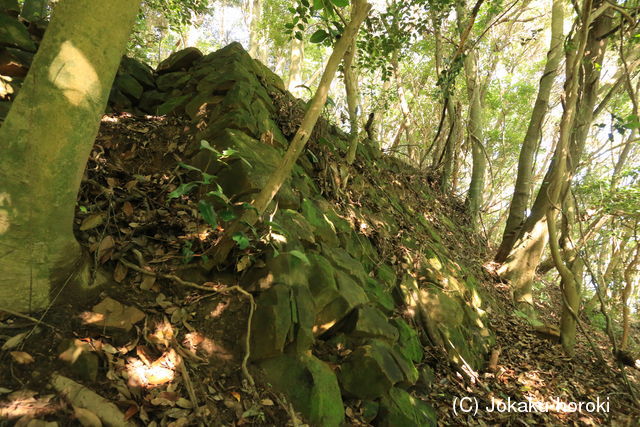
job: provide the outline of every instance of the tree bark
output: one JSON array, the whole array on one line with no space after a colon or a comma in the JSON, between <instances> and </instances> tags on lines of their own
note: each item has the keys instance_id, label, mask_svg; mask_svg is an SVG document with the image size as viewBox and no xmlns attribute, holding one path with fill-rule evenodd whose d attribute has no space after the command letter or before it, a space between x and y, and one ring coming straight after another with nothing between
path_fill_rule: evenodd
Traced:
<instances>
[{"instance_id":1,"label":"tree bark","mask_svg":"<svg viewBox=\"0 0 640 427\"><path fill-rule=\"evenodd\" d=\"M640 263L640 247L636 243L635 254L625 269L623 274L625 282L625 286L621 294L622 302L621 300L623 316L623 334L621 339L620 348L621 350L625 350L628 346L628 341L630 325L630 315L629 298L633 291L634 287L634 279L637 275L636 272L636 268Z\"/></svg>"},{"instance_id":2,"label":"tree bark","mask_svg":"<svg viewBox=\"0 0 640 427\"><path fill-rule=\"evenodd\" d=\"M531 209L531 213L524 223L499 272L501 278L511 281L515 302L532 305L531 284L548 238L546 219L548 208L558 204L568 189L583 151L595 104L602 61L608 41L599 37L611 29L611 18L605 13L601 13L592 21L591 16L582 18L582 28L573 39L573 45L578 47L567 52L564 104L564 110L560 125L560 137L551 163ZM550 197L559 181L562 185L557 197ZM586 10L591 11L590 0L585 0ZM586 27L585 22L591 24Z\"/></svg>"},{"instance_id":3,"label":"tree bark","mask_svg":"<svg viewBox=\"0 0 640 427\"><path fill-rule=\"evenodd\" d=\"M564 12L563 0L553 0L552 10L550 47L547 56L547 61L539 85L539 89L519 157L516 181L502 240L496 256L496 262L503 262L508 255L525 217L525 212L529 204L531 189L533 184L532 179L534 157L541 138L542 126L548 110L550 95L563 54L564 32L563 34Z\"/></svg>"},{"instance_id":4,"label":"tree bark","mask_svg":"<svg viewBox=\"0 0 640 427\"><path fill-rule=\"evenodd\" d=\"M75 281L74 274L81 260L81 249L73 234L73 221L77 194L86 162L93 144L115 75L139 6L139 1L115 0L104 2L93 0L62 0L56 7L51 21L22 88L0 130L0 268L0 304L21 311L34 311L46 307L59 287Z\"/></svg>"},{"instance_id":5,"label":"tree bark","mask_svg":"<svg viewBox=\"0 0 640 427\"><path fill-rule=\"evenodd\" d=\"M290 59L289 76L287 86L288 91L297 97L301 97L304 92L304 88L300 87L304 82L302 77L304 58L304 41L299 40L294 37L291 42L291 52Z\"/></svg>"},{"instance_id":6,"label":"tree bark","mask_svg":"<svg viewBox=\"0 0 640 427\"><path fill-rule=\"evenodd\" d=\"M483 114L481 86L478 80L477 55L474 49L470 49L463 60L469 106L469 114L467 126L467 133L472 152L472 168L471 179L465 202L473 227L477 226L478 216L482 203L487 160L483 148ZM466 43L463 38L466 31L470 31L462 4L458 4L456 8L458 23L458 28L461 35L460 47L464 50Z\"/></svg>"},{"instance_id":7,"label":"tree bark","mask_svg":"<svg viewBox=\"0 0 640 427\"><path fill-rule=\"evenodd\" d=\"M358 84L358 75L355 69L354 63L357 47L355 37L351 40L351 44L344 56L343 60L344 74L344 79L350 124L349 145L346 160L348 164L352 164L355 159L357 150L359 133L358 114L358 107L360 103ZM356 11L354 6L351 11L351 20L353 20L353 16Z\"/></svg>"},{"instance_id":8,"label":"tree bark","mask_svg":"<svg viewBox=\"0 0 640 427\"><path fill-rule=\"evenodd\" d=\"M394 78L396 85L396 89L399 101L399 104L402 115L402 120L401 125L406 135L407 140L409 157L411 158L410 151L415 149L415 143L413 137L411 123L411 111L406 96L402 80L399 74L399 68L398 51L396 50L392 55L391 61L393 78ZM391 148L395 148L397 144L394 141L394 146Z\"/></svg>"},{"instance_id":9,"label":"tree bark","mask_svg":"<svg viewBox=\"0 0 640 427\"><path fill-rule=\"evenodd\" d=\"M249 53L253 58L257 59L266 64L267 57L266 56L266 51L263 38L262 38L260 25L262 20L263 0L252 0L251 7L251 19L249 28L250 34L249 49Z\"/></svg>"}]
</instances>

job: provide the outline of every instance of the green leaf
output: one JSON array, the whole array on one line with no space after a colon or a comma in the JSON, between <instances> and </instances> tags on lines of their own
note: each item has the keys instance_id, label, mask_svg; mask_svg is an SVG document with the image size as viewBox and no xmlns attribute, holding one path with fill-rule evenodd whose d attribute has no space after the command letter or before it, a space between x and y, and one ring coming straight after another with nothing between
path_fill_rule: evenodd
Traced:
<instances>
[{"instance_id":1,"label":"green leaf","mask_svg":"<svg viewBox=\"0 0 640 427\"><path fill-rule=\"evenodd\" d=\"M220 189L212 191L211 191L207 193L207 196L212 196L216 197L220 199L226 203L230 203L230 202L229 198L224 194L224 192Z\"/></svg>"},{"instance_id":2,"label":"green leaf","mask_svg":"<svg viewBox=\"0 0 640 427\"><path fill-rule=\"evenodd\" d=\"M221 155L219 151L212 147L209 142L205 140L201 140L200 143L200 148L208 150L214 153L219 156Z\"/></svg>"},{"instance_id":3,"label":"green leaf","mask_svg":"<svg viewBox=\"0 0 640 427\"><path fill-rule=\"evenodd\" d=\"M212 183L217 177L214 175L209 174L204 172L202 172L203 179L203 183L206 185L208 185Z\"/></svg>"},{"instance_id":4,"label":"green leaf","mask_svg":"<svg viewBox=\"0 0 640 427\"><path fill-rule=\"evenodd\" d=\"M178 198L189 193L192 189L198 186L198 182L192 182L188 183L184 183L180 185L173 191L169 193L168 197L169 199Z\"/></svg>"},{"instance_id":5,"label":"green leaf","mask_svg":"<svg viewBox=\"0 0 640 427\"><path fill-rule=\"evenodd\" d=\"M217 227L217 215L213 207L210 203L205 200L200 200L198 204L199 211L205 221L214 228Z\"/></svg>"},{"instance_id":6,"label":"green leaf","mask_svg":"<svg viewBox=\"0 0 640 427\"><path fill-rule=\"evenodd\" d=\"M227 209L228 210L221 211L220 214L220 218L224 221L230 221L236 218L236 217L235 213L231 210Z\"/></svg>"},{"instance_id":7,"label":"green leaf","mask_svg":"<svg viewBox=\"0 0 640 427\"><path fill-rule=\"evenodd\" d=\"M314 0L313 4L313 8L317 10L320 10L324 8L324 4L323 0Z\"/></svg>"},{"instance_id":8,"label":"green leaf","mask_svg":"<svg viewBox=\"0 0 640 427\"><path fill-rule=\"evenodd\" d=\"M334 5L338 7L345 7L349 5L349 0L331 0Z\"/></svg>"},{"instance_id":9,"label":"green leaf","mask_svg":"<svg viewBox=\"0 0 640 427\"><path fill-rule=\"evenodd\" d=\"M321 29L313 33L313 34L310 38L310 42L313 43L320 43L324 41L329 35L328 34L325 30Z\"/></svg>"},{"instance_id":10,"label":"green leaf","mask_svg":"<svg viewBox=\"0 0 640 427\"><path fill-rule=\"evenodd\" d=\"M241 232L236 232L232 237L232 238L236 243L241 251L249 247L250 243L249 239L248 238L245 233Z\"/></svg>"},{"instance_id":11,"label":"green leaf","mask_svg":"<svg viewBox=\"0 0 640 427\"><path fill-rule=\"evenodd\" d=\"M289 252L289 254L301 260L304 264L309 265L310 265L310 262L306 255L302 252L298 250L293 250Z\"/></svg>"},{"instance_id":12,"label":"green leaf","mask_svg":"<svg viewBox=\"0 0 640 427\"><path fill-rule=\"evenodd\" d=\"M180 162L179 161L178 165L183 168L189 170L193 171L202 172L199 168L193 166Z\"/></svg>"}]
</instances>

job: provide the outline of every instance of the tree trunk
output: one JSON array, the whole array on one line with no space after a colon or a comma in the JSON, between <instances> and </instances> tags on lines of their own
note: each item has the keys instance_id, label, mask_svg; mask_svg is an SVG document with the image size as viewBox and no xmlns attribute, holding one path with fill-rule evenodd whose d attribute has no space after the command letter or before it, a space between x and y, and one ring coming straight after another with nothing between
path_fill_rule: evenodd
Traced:
<instances>
[{"instance_id":1,"label":"tree trunk","mask_svg":"<svg viewBox=\"0 0 640 427\"><path fill-rule=\"evenodd\" d=\"M461 106L459 102L455 104L451 101L449 118L450 126L450 130L444 146L442 172L440 176L440 190L446 195L452 188L455 189L452 185L455 164L459 147L459 143L461 132L460 125L462 121Z\"/></svg>"},{"instance_id":2,"label":"tree trunk","mask_svg":"<svg viewBox=\"0 0 640 427\"><path fill-rule=\"evenodd\" d=\"M597 89L602 61L608 40L599 38L611 28L611 18L604 13L598 16L588 28L584 28L573 38L573 45L580 47L567 52L567 64L566 70L564 110L560 125L560 137L551 163L531 209L531 213L524 223L513 246L499 271L501 278L511 281L515 302L532 305L531 284L548 238L546 219L548 209L556 205L569 188L571 178L575 172L583 150L588 130L596 100ZM550 197L553 187L559 182L563 185L557 198ZM583 22L592 21L588 18L583 16ZM563 167L560 174L561 162Z\"/></svg>"},{"instance_id":3,"label":"tree trunk","mask_svg":"<svg viewBox=\"0 0 640 427\"><path fill-rule=\"evenodd\" d=\"M401 127L405 131L407 139L409 153L415 148L415 144L412 133L411 120L411 113L402 82L399 73L398 51L397 50L392 53L391 63L393 75L396 85L396 89L399 101L399 104L402 115ZM394 149L396 144L394 143Z\"/></svg>"},{"instance_id":4,"label":"tree trunk","mask_svg":"<svg viewBox=\"0 0 640 427\"><path fill-rule=\"evenodd\" d=\"M358 75L354 63L357 48L356 43L356 38L354 37L349 48L343 58L344 78L350 125L349 146L346 160L348 164L352 164L355 159L357 150L359 133L358 118L358 107L360 103L358 84ZM353 20L353 16L356 11L356 7L351 9L351 20Z\"/></svg>"},{"instance_id":5,"label":"tree trunk","mask_svg":"<svg viewBox=\"0 0 640 427\"><path fill-rule=\"evenodd\" d=\"M482 98L480 84L478 80L477 57L475 50L470 48L463 60L469 105L469 114L467 128L468 139L471 145L472 153L472 171L470 184L465 203L473 226L477 226L478 216L482 203L486 168L487 162L483 148ZM466 15L462 5L458 4L456 8L458 23L458 28L461 35L461 48L467 43L462 39L468 25Z\"/></svg>"},{"instance_id":6,"label":"tree trunk","mask_svg":"<svg viewBox=\"0 0 640 427\"><path fill-rule=\"evenodd\" d=\"M623 316L623 333L620 345L620 350L625 350L628 345L628 341L630 325L630 315L629 298L633 291L634 285L634 279L636 275L636 268L640 263L640 248L636 242L635 255L624 270L624 274L625 286L621 294L622 302L621 300Z\"/></svg>"},{"instance_id":7,"label":"tree trunk","mask_svg":"<svg viewBox=\"0 0 640 427\"><path fill-rule=\"evenodd\" d=\"M534 157L541 138L542 126L548 110L550 94L553 86L559 65L563 55L564 36L563 32L564 12L563 0L553 0L551 24L551 37L547 60L539 85L539 89L519 157L516 182L502 241L496 256L496 262L503 262L508 255L525 217L525 212L528 206L531 192Z\"/></svg>"},{"instance_id":8,"label":"tree trunk","mask_svg":"<svg viewBox=\"0 0 640 427\"><path fill-rule=\"evenodd\" d=\"M257 59L266 64L266 50L264 46L264 41L261 35L261 24L262 18L263 0L252 0L251 7L251 17L249 29L250 34L249 47L249 54L255 59Z\"/></svg>"},{"instance_id":9,"label":"tree trunk","mask_svg":"<svg viewBox=\"0 0 640 427\"><path fill-rule=\"evenodd\" d=\"M287 90L297 97L302 97L305 88L300 87L304 82L302 77L304 58L304 41L299 40L294 37L291 42L291 52L290 59L289 76L287 86Z\"/></svg>"},{"instance_id":10,"label":"tree trunk","mask_svg":"<svg viewBox=\"0 0 640 427\"><path fill-rule=\"evenodd\" d=\"M22 88L0 130L0 220L0 304L22 312L43 309L51 302L59 287L73 284L76 271L81 260L81 249L73 234L73 221L77 194L87 159L93 144L115 75L139 6L139 1L115 0L104 2L81 0L63 0L56 7L51 21Z\"/></svg>"}]
</instances>

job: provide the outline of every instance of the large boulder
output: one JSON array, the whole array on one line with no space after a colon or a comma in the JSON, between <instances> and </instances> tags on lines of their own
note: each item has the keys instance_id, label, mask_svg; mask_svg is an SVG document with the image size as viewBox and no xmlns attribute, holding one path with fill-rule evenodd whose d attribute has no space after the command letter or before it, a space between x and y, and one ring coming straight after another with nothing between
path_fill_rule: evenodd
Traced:
<instances>
[{"instance_id":1,"label":"large boulder","mask_svg":"<svg viewBox=\"0 0 640 427\"><path fill-rule=\"evenodd\" d=\"M157 74L161 74L188 69L196 60L200 59L203 55L201 51L194 47L190 47L174 53L160 63L156 69Z\"/></svg>"},{"instance_id":2,"label":"large boulder","mask_svg":"<svg viewBox=\"0 0 640 427\"><path fill-rule=\"evenodd\" d=\"M384 341L376 340L370 340L367 345L362 345L352 352L342 365L339 378L343 390L353 397L361 399L373 399L381 397L386 393L396 384L414 384L418 378L418 372L411 362L406 359L396 350Z\"/></svg>"},{"instance_id":3,"label":"large boulder","mask_svg":"<svg viewBox=\"0 0 640 427\"><path fill-rule=\"evenodd\" d=\"M342 426L344 419L344 409L339 385L335 375L329 366L312 355L283 355L276 358L265 360L259 364L262 369L268 382L278 391L286 394L293 404L296 410L300 411L313 426L334 427Z\"/></svg>"},{"instance_id":4,"label":"large boulder","mask_svg":"<svg viewBox=\"0 0 640 427\"><path fill-rule=\"evenodd\" d=\"M375 421L375 425L382 427L395 427L399 426L408 427L435 427L437 424L436 412L430 405L412 396L404 390L394 387L381 399L379 414Z\"/></svg>"},{"instance_id":5,"label":"large boulder","mask_svg":"<svg viewBox=\"0 0 640 427\"><path fill-rule=\"evenodd\" d=\"M14 17L0 13L0 47L12 47L31 52L35 52L37 48L26 27Z\"/></svg>"}]
</instances>

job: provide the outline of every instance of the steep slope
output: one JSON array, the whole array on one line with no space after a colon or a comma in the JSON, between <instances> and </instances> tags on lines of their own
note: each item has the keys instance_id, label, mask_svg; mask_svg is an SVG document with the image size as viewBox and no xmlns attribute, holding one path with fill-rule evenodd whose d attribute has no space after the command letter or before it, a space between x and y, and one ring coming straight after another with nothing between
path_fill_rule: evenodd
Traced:
<instances>
[{"instance_id":1,"label":"steep slope","mask_svg":"<svg viewBox=\"0 0 640 427\"><path fill-rule=\"evenodd\" d=\"M424 425L516 422L520 414L484 413L473 419L451 410L455 397L471 396L490 406L494 398L586 400L608 395L625 396L608 360L605 373L584 342L578 346L579 361L559 360L555 345L536 336L522 319L515 317L504 285L496 283L483 267L485 243L469 232L462 206L452 197L433 191L429 177L363 142L354 166L345 165L346 134L322 119L292 174L268 211L268 219L236 237L238 245L223 267L213 268L207 256L227 225L240 214L276 168L304 113L304 103L285 92L281 79L247 54L238 43L205 56L193 48L173 54L155 70L125 58L112 92L111 109L133 112L105 116L79 195L76 233L96 262L96 281L106 283L102 294L85 303L67 295L66 305L46 312L46 329L29 328L31 319L2 314L0 326L25 331L6 338L0 360L12 369L0 370L0 387L9 398L0 405L0 417L57 420L82 416L66 391L51 400L49 386L60 387L60 372L127 408L120 416L134 422L182 425L199 420L208 424L285 424L298 411L310 425ZM526 415L529 423L604 422L604 414ZM484 372L489 351L503 348L496 372ZM628 408L632 401L627 397L611 401L613 409ZM16 347L16 342L38 360L37 367ZM31 413L16 403L26 396ZM291 411L281 394L295 406Z\"/></svg>"},{"instance_id":2,"label":"steep slope","mask_svg":"<svg viewBox=\"0 0 640 427\"><path fill-rule=\"evenodd\" d=\"M424 425L436 422L432 410L406 392L419 381L430 381L415 366L421 366L425 343L443 348L453 362L470 371L480 368L494 338L484 324L483 298L478 288L480 269L464 260L464 247L470 243L459 241L463 225L449 219L452 207L442 206L431 192L429 181L416 173L394 173L409 168L403 163L382 157L371 147L362 147L356 169L350 171L341 160L345 151L345 135L323 122L316 128L313 142L276 198L269 220L257 233L264 238L257 251L238 251L234 256L243 268L242 287L255 293L257 305L251 331L251 360L263 369L266 380L285 393L313 425L340 425L344 415L342 396L380 403L378 423L390 425ZM205 140L218 151L233 150L234 158L220 162L216 154L194 143L183 161L217 177L214 186L202 190L201 195L220 184L226 196L238 203L250 201L276 167L304 108L284 90L281 80L262 65L252 60L239 44L234 44L182 66L180 71L161 75L162 80L173 74L179 87L167 102L173 103L173 115L188 114L196 131L195 142Z\"/></svg>"}]
</instances>

